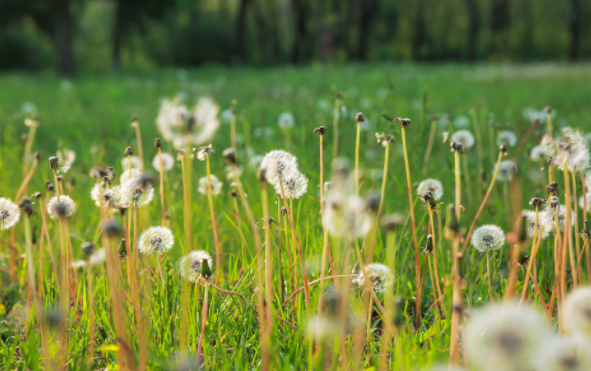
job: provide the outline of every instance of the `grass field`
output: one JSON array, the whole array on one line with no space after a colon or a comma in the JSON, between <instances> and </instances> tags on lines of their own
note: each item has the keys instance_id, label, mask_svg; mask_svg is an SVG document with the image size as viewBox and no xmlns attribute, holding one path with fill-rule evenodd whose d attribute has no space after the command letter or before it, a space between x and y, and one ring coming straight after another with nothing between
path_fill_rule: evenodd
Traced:
<instances>
[{"instance_id":1,"label":"grass field","mask_svg":"<svg viewBox=\"0 0 591 371\"><path fill-rule=\"evenodd\" d=\"M457 333L478 309L490 303L486 255L469 246L455 271L452 244L461 246L491 182L499 153L498 135L505 130L515 133L517 143L508 143L507 159L517 162L518 171L510 182L497 179L476 225L496 224L510 239L522 209L534 210L530 198L548 199L548 166L545 160L530 160L530 152L548 131L546 118L532 127L528 110L552 106L553 136L558 137L565 126L591 133L591 65L353 65L339 67L283 68L264 70L206 68L199 70L80 77L70 81L43 75L4 74L0 78L0 196L14 200L25 176L23 162L29 130L24 119L38 115L39 124L30 149L40 152L40 161L23 194L42 193L40 200L34 199L30 245L25 215L13 229L0 230L0 370L39 370L66 369L197 370L197 353L207 369L320 369L325 368L415 370L448 363ZM208 153L212 172L223 184L221 192L210 199L197 191L199 179L207 176L206 162L188 158L184 182L181 161L164 174L166 224L174 236L174 247L160 257L137 254L137 237L151 226L161 225L160 177L152 162L157 153L154 142L161 135L155 123L163 99L176 97L191 108L201 96L209 96L220 106L220 127L210 141L215 151ZM331 180L333 151L335 93L341 94L338 124L338 157L348 158L351 177L355 172L357 112L365 114L359 141L359 195L382 189L385 147L376 140L375 132L393 135L380 217L400 212L405 219L393 232L380 226L373 241L375 210L370 217L371 231L356 239L329 234L328 242L336 268L333 272L323 258L324 231L321 215L319 137L313 130L324 125L323 181ZM584 230L582 209L576 209L576 220L566 221L565 232L541 241L526 299L538 313L550 312L549 328L565 333L558 309L568 291L589 281L588 258L588 238L578 237ZM360 251L364 267L371 262L387 264L393 273L393 286L374 281L374 291L351 282L351 276L310 285L310 306L303 290L284 306L280 306L304 281L298 246L287 216L278 216L281 205L272 187L256 180L261 157L273 149L284 149L297 157L300 171L309 179L307 193L292 202L293 227L300 242L309 282L328 275L349 275ZM88 175L95 166L112 166L118 177L111 180L114 187L127 169L124 152L129 145L136 156L140 153L131 115L138 116L146 172L153 174L154 200L144 206L130 208L124 215L100 210L90 196L96 180ZM76 153L71 169L63 175L62 191L76 202L76 211L70 218L47 219L47 238L41 235L44 225L45 181L55 182L48 158L70 150ZM412 224L416 224L417 248L420 253L427 245L429 214L415 187L426 178L438 179L444 187L434 224L437 255L418 255L423 289L417 290L415 250ZM521 296L527 267L512 269L509 242L489 254L492 300L500 303L507 294L512 270L516 275L514 292ZM242 171L240 179L258 227L255 239L245 203L230 193L237 190L222 151L232 146L230 110L235 99L237 152ZM179 276L179 259L193 249L209 252L214 276L189 284ZM98 248L127 250L128 257L107 256L107 264L72 270L66 276L61 253L71 250L68 262L84 259L83 242L92 242ZM454 183L456 155L442 136L464 129L476 134L476 144L459 156L461 184ZM577 171L571 179L553 166L562 205L586 193ZM415 219L411 218L401 125L381 115L413 119L405 134ZM103 233L104 219L111 218L122 226L129 246ZM458 234L443 232L454 223L446 207L457 202L458 184L462 209ZM467 369L481 370L462 342L452 354ZM280 128L277 117L289 111L296 121L292 128ZM569 270L555 268L557 251L564 252ZM202 349L198 350L205 302L208 306ZM444 305L435 305L436 281L440 281ZM519 242L524 255L531 255L532 241ZM315 318L322 291L325 302L322 318ZM177 156L173 144L163 140L163 151ZM64 276L71 283L69 293L60 292ZM34 275L37 295L31 295L30 273ZM210 283L244 296L228 295ZM264 229L268 214L277 222ZM56 262L55 270L48 256L50 247ZM429 162L424 160L433 133ZM211 209L215 212L216 235L212 227ZM64 295L72 300L64 314ZM432 263L440 268L433 281ZM462 302L465 312L451 310ZM340 177L332 176L338 190Z\"/></svg>"}]
</instances>

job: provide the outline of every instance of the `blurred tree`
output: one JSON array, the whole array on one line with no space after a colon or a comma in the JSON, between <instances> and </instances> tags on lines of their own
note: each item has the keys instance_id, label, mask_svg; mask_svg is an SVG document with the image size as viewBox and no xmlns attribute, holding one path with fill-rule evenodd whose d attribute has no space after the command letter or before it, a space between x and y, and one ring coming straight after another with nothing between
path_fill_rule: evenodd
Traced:
<instances>
[{"instance_id":1,"label":"blurred tree","mask_svg":"<svg viewBox=\"0 0 591 371\"><path fill-rule=\"evenodd\" d=\"M238 13L236 17L236 24L235 28L236 32L235 47L236 52L235 63L242 64L246 56L246 43L247 23L246 25L248 7L251 1L252 0L240 0Z\"/></svg>"},{"instance_id":2,"label":"blurred tree","mask_svg":"<svg viewBox=\"0 0 591 371\"><path fill-rule=\"evenodd\" d=\"M307 54L309 41L308 36L308 23L311 11L311 3L307 0L292 0L292 4L294 21L294 38L291 51L291 63L296 64L308 58Z\"/></svg>"},{"instance_id":3,"label":"blurred tree","mask_svg":"<svg viewBox=\"0 0 591 371\"><path fill-rule=\"evenodd\" d=\"M477 56L477 47L478 39L480 28L480 20L478 2L477 0L465 0L466 7L468 15L467 53L466 54L468 61L474 61Z\"/></svg>"},{"instance_id":4,"label":"blurred tree","mask_svg":"<svg viewBox=\"0 0 591 371\"><path fill-rule=\"evenodd\" d=\"M356 60L363 61L367 59L369 48L369 41L371 34L371 27L375 20L379 14L379 10L380 0L360 0L358 7L359 12L358 15L358 24L357 28L358 32L357 45L357 49L355 57Z\"/></svg>"},{"instance_id":5,"label":"blurred tree","mask_svg":"<svg viewBox=\"0 0 591 371\"><path fill-rule=\"evenodd\" d=\"M60 74L67 75L73 75L75 70L74 65L74 52L73 48L75 29L75 19L76 7L81 5L82 0L29 0L25 1L13 0L2 0L0 3L0 24L7 24L19 21L27 17L33 20L39 30L51 37L54 43L58 58L57 69Z\"/></svg>"},{"instance_id":6,"label":"blurred tree","mask_svg":"<svg viewBox=\"0 0 591 371\"><path fill-rule=\"evenodd\" d=\"M580 55L581 42L583 30L583 25L584 11L583 7L582 0L570 0L569 3L570 7L569 18L569 23L568 25L570 37L570 46L569 57L572 61L579 59Z\"/></svg>"},{"instance_id":7,"label":"blurred tree","mask_svg":"<svg viewBox=\"0 0 591 371\"><path fill-rule=\"evenodd\" d=\"M120 67L120 59L121 47L126 37L129 37L132 31L136 29L142 33L146 33L150 21L162 21L170 11L174 8L176 4L175 0L115 0L115 12L113 25L112 58L111 68L117 71Z\"/></svg>"}]
</instances>

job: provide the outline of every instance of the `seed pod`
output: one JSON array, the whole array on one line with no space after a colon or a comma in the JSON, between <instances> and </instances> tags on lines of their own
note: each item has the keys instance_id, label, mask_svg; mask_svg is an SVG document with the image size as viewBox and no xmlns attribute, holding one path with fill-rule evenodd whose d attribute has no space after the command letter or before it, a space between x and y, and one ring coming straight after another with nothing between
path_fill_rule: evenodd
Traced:
<instances>
[{"instance_id":1,"label":"seed pod","mask_svg":"<svg viewBox=\"0 0 591 371\"><path fill-rule=\"evenodd\" d=\"M162 147L162 142L160 138L156 138L155 141L155 145L156 149L161 149Z\"/></svg>"},{"instance_id":2,"label":"seed pod","mask_svg":"<svg viewBox=\"0 0 591 371\"><path fill-rule=\"evenodd\" d=\"M124 154L124 155L129 156L131 156L133 153L132 147L129 147L129 146L125 149Z\"/></svg>"}]
</instances>

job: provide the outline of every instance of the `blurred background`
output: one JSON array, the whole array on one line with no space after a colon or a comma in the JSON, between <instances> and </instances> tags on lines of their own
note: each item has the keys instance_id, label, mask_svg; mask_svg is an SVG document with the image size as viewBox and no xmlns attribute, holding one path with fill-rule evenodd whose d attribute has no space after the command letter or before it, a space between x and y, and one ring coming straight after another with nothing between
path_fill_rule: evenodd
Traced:
<instances>
[{"instance_id":1,"label":"blurred background","mask_svg":"<svg viewBox=\"0 0 591 371\"><path fill-rule=\"evenodd\" d=\"M124 70L149 70L161 67L191 67L207 65L244 66L262 66L330 63L396 61L573 61L589 59L591 55L591 0L269 0L0 0L0 70L32 70L67 75Z\"/></svg>"}]
</instances>

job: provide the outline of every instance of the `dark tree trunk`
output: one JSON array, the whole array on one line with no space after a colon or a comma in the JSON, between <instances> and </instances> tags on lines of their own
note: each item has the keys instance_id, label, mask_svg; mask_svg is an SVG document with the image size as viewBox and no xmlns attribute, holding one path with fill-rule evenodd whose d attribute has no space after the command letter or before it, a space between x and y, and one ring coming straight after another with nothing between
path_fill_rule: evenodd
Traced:
<instances>
[{"instance_id":1,"label":"dark tree trunk","mask_svg":"<svg viewBox=\"0 0 591 371\"><path fill-rule=\"evenodd\" d=\"M236 40L235 38L236 46L236 63L241 65L246 56L245 54L246 48L246 26L247 10L250 0L241 0L239 9L238 14L236 20Z\"/></svg>"},{"instance_id":2,"label":"dark tree trunk","mask_svg":"<svg viewBox=\"0 0 591 371\"><path fill-rule=\"evenodd\" d=\"M580 58L580 46L582 30L583 18L582 0L570 0L570 18L569 22L570 44L570 49L569 54L570 60L574 61Z\"/></svg>"},{"instance_id":3,"label":"dark tree trunk","mask_svg":"<svg viewBox=\"0 0 591 371\"><path fill-rule=\"evenodd\" d=\"M58 54L58 70L60 74L67 76L72 76L74 73L74 57L73 52L74 30L74 18L69 8L69 4L66 2L61 4L60 4L55 23L55 37L56 47Z\"/></svg>"},{"instance_id":4,"label":"dark tree trunk","mask_svg":"<svg viewBox=\"0 0 591 371\"><path fill-rule=\"evenodd\" d=\"M480 27L479 12L477 0L466 0L466 6L468 11L469 23L468 22L467 58L470 62L476 60L477 50L477 44L479 31Z\"/></svg>"},{"instance_id":5,"label":"dark tree trunk","mask_svg":"<svg viewBox=\"0 0 591 371\"><path fill-rule=\"evenodd\" d=\"M119 3L115 2L116 9L115 10L115 15L113 33L112 38L113 36L111 67L112 71L118 71L120 68L120 56L122 40L123 37L121 7Z\"/></svg>"},{"instance_id":6,"label":"dark tree trunk","mask_svg":"<svg viewBox=\"0 0 591 371\"><path fill-rule=\"evenodd\" d=\"M411 43L411 56L412 60L417 60L422 57L421 52L421 48L425 41L426 27L424 11L424 7L423 0L418 0L414 24L414 28Z\"/></svg>"},{"instance_id":7,"label":"dark tree trunk","mask_svg":"<svg viewBox=\"0 0 591 371\"><path fill-rule=\"evenodd\" d=\"M368 58L369 44L369 37L372 23L378 13L379 4L379 0L362 0L360 4L359 31L356 59L360 61L364 61Z\"/></svg>"},{"instance_id":8,"label":"dark tree trunk","mask_svg":"<svg viewBox=\"0 0 591 371\"><path fill-rule=\"evenodd\" d=\"M307 0L292 0L292 4L294 11L294 24L295 28L294 33L294 41L292 46L291 59L291 63L296 64L303 60L305 52L305 44L307 36L307 32L308 6Z\"/></svg>"}]
</instances>

